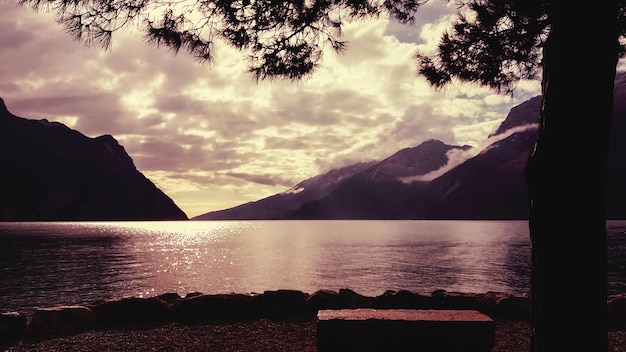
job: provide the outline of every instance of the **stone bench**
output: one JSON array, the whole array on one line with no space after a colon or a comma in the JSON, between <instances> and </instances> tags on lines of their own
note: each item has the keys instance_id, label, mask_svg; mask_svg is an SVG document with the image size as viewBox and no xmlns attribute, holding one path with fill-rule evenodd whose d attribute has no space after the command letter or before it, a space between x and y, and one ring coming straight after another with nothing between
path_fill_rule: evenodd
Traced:
<instances>
[{"instance_id":1,"label":"stone bench","mask_svg":"<svg viewBox=\"0 0 626 352\"><path fill-rule=\"evenodd\" d=\"M495 322L489 317L475 310L426 310L404 309L343 309L341 310L319 310L317 317L317 348L319 352L328 351L425 351L431 352L438 351L491 351L494 345L495 333Z\"/></svg>"}]
</instances>

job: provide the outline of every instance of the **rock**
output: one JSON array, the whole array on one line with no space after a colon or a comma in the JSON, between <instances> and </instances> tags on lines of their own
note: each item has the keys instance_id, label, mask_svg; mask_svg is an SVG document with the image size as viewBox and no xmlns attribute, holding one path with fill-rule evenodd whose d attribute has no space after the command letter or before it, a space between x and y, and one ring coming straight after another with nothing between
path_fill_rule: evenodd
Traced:
<instances>
[{"instance_id":1,"label":"rock","mask_svg":"<svg viewBox=\"0 0 626 352\"><path fill-rule=\"evenodd\" d=\"M175 293L164 293L162 294L157 296L157 297L169 305L170 305L179 300L182 299L179 294Z\"/></svg>"},{"instance_id":2,"label":"rock","mask_svg":"<svg viewBox=\"0 0 626 352\"><path fill-rule=\"evenodd\" d=\"M295 290L278 290L276 291L265 291L262 295L258 296L260 306L260 310L263 316L273 318L277 318L298 317L306 314L305 304L308 294Z\"/></svg>"},{"instance_id":3,"label":"rock","mask_svg":"<svg viewBox=\"0 0 626 352\"><path fill-rule=\"evenodd\" d=\"M344 289L339 289L339 295L342 308L375 308L375 298L373 297L364 296L350 289Z\"/></svg>"},{"instance_id":4,"label":"rock","mask_svg":"<svg viewBox=\"0 0 626 352\"><path fill-rule=\"evenodd\" d=\"M626 293L610 296L608 302L607 310L608 316L608 321L613 324L626 324Z\"/></svg>"},{"instance_id":5,"label":"rock","mask_svg":"<svg viewBox=\"0 0 626 352\"><path fill-rule=\"evenodd\" d=\"M60 307L40 308L35 310L27 327L27 335L35 337L46 337L76 333L87 329L95 325L97 321L96 316L92 310L87 307L81 306L58 306Z\"/></svg>"},{"instance_id":6,"label":"rock","mask_svg":"<svg viewBox=\"0 0 626 352\"><path fill-rule=\"evenodd\" d=\"M20 340L24 335L26 331L27 327L27 321L26 316L20 314L16 312L8 312L0 314L0 344L9 343L15 342Z\"/></svg>"},{"instance_id":7,"label":"rock","mask_svg":"<svg viewBox=\"0 0 626 352\"><path fill-rule=\"evenodd\" d=\"M432 308L439 309L445 308L446 309L454 309L458 310L463 309L472 309L477 310L477 294L456 292L450 292L443 290L437 290L432 293L429 301Z\"/></svg>"},{"instance_id":8,"label":"rock","mask_svg":"<svg viewBox=\"0 0 626 352\"><path fill-rule=\"evenodd\" d=\"M312 313L316 315L318 310L327 309L337 309L341 308L340 296L337 292L329 290L318 290L308 297L305 302L307 312Z\"/></svg>"},{"instance_id":9,"label":"rock","mask_svg":"<svg viewBox=\"0 0 626 352\"><path fill-rule=\"evenodd\" d=\"M191 292L187 294L186 294L184 298L185 298L185 299L194 297L199 296L204 294L200 292Z\"/></svg>"},{"instance_id":10,"label":"rock","mask_svg":"<svg viewBox=\"0 0 626 352\"><path fill-rule=\"evenodd\" d=\"M195 295L175 302L172 307L175 317L185 320L229 320L241 318L249 318L257 316L256 301L254 296L239 294L217 294L215 295Z\"/></svg>"},{"instance_id":11,"label":"rock","mask_svg":"<svg viewBox=\"0 0 626 352\"><path fill-rule=\"evenodd\" d=\"M406 309L428 308L429 298L406 290L395 291L387 290L383 295L376 297L376 307L388 309L393 308L397 309L401 308Z\"/></svg>"},{"instance_id":12,"label":"rock","mask_svg":"<svg viewBox=\"0 0 626 352\"><path fill-rule=\"evenodd\" d=\"M105 302L92 307L99 322L103 324L118 324L122 325L136 323L154 323L167 321L173 317L173 313L168 304L158 297L144 298L130 297L119 300Z\"/></svg>"},{"instance_id":13,"label":"rock","mask_svg":"<svg viewBox=\"0 0 626 352\"><path fill-rule=\"evenodd\" d=\"M511 294L499 292L489 291L490 292L477 294L475 297L477 310L492 317L496 316L498 314L497 309L497 303L503 298L507 298L512 296Z\"/></svg>"},{"instance_id":14,"label":"rock","mask_svg":"<svg viewBox=\"0 0 626 352\"><path fill-rule=\"evenodd\" d=\"M497 303L496 308L494 315L498 317L505 317L509 319L521 319L526 321L530 321L532 314L532 310L531 303L529 297L523 296L509 296L501 298Z\"/></svg>"}]
</instances>

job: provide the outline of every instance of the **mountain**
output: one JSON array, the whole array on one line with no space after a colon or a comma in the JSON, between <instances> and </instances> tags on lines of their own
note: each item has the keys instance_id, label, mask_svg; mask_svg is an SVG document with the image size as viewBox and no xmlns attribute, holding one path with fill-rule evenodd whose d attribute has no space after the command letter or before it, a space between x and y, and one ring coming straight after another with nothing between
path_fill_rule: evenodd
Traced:
<instances>
[{"instance_id":1,"label":"mountain","mask_svg":"<svg viewBox=\"0 0 626 352\"><path fill-rule=\"evenodd\" d=\"M537 131L536 125L530 125L490 145L475 156L434 180L428 186L428 192L434 200L430 205L428 218L439 219L527 219L528 201L524 173L526 162L535 142ZM528 103L533 104L535 99Z\"/></svg>"},{"instance_id":2,"label":"mountain","mask_svg":"<svg viewBox=\"0 0 626 352\"><path fill-rule=\"evenodd\" d=\"M254 202L250 202L233 208L202 214L192 219L197 220L229 220L233 219L246 220L271 219L280 219L285 218L285 214L292 212L300 208L304 204L326 197L353 175L369 167L372 163L358 163L347 167L331 170L325 174L316 176L301 182L286 191Z\"/></svg>"},{"instance_id":3,"label":"mountain","mask_svg":"<svg viewBox=\"0 0 626 352\"><path fill-rule=\"evenodd\" d=\"M456 162L472 151L468 147L450 146L435 140L427 141L414 148L401 150L385 160L371 164L361 170L357 169L327 194L302 203L297 209L273 206L271 217L263 217L263 204L258 202L245 204L232 209L204 214L200 219L213 219L218 214L222 215L221 219L241 219L233 209L241 213L255 204L256 219L527 219L528 202L524 171L528 157L532 151L537 134L541 97L536 96L512 108L504 120L485 142L488 146L474 155L461 162ZM626 219L626 102L626 72L618 72L615 84L614 120L610 143L606 205L607 219ZM584 152L584 141L572 140L572 153ZM572 185L572 192L576 192L577 185ZM588 122L593 124L593 115Z\"/></svg>"},{"instance_id":4,"label":"mountain","mask_svg":"<svg viewBox=\"0 0 626 352\"><path fill-rule=\"evenodd\" d=\"M469 147L450 146L436 140L429 140L416 147L404 149L384 160L353 176L325 198L304 205L296 211L286 215L287 218L302 219L400 219L422 217L424 210L430 203L430 198L420 198L411 203L411 207L407 209L406 204L418 194L423 192L430 182L421 179L447 165L449 161L449 156L457 152L466 151Z\"/></svg>"},{"instance_id":5,"label":"mountain","mask_svg":"<svg viewBox=\"0 0 626 352\"><path fill-rule=\"evenodd\" d=\"M317 202L306 204L290 216L299 218L419 219L527 219L527 197L524 176L524 166L535 141L537 130L536 125L529 117L529 112L538 111L540 99L534 98L513 108L498 130L489 137L495 141L474 156L456 165L451 164L455 158L463 157L463 152L471 152L468 147L461 148L449 146L447 151L440 151L439 158L445 155L446 159L439 159L437 166L424 173L425 177L430 171L431 177L413 178L401 177L391 178L384 183L359 182L365 172L357 175L328 197ZM428 141L416 148L418 150L425 145L444 144L437 141ZM438 154L429 153L424 158L433 158ZM423 165L424 159L411 161ZM396 175L402 175L401 171L397 171ZM409 183L400 181L414 181Z\"/></svg>"},{"instance_id":6,"label":"mountain","mask_svg":"<svg viewBox=\"0 0 626 352\"><path fill-rule=\"evenodd\" d=\"M0 221L49 221L72 220L187 220L187 216L175 203L140 172L136 168L131 158L112 136L106 135L95 138L90 138L60 123L22 118L14 115L7 110L5 103L0 97L0 163L2 167L0 174Z\"/></svg>"},{"instance_id":7,"label":"mountain","mask_svg":"<svg viewBox=\"0 0 626 352\"><path fill-rule=\"evenodd\" d=\"M233 208L204 214L193 218L193 220L292 219L349 218L394 218L399 209L394 208L394 204L401 204L400 200L411 194L414 186L401 181L401 179L423 176L439 169L448 163L447 153L453 150L463 151L469 148L450 146L435 140L429 140L416 147L403 149L383 161L357 164L344 168L332 170L327 173L304 181L285 192L254 202L247 203Z\"/></svg>"}]
</instances>

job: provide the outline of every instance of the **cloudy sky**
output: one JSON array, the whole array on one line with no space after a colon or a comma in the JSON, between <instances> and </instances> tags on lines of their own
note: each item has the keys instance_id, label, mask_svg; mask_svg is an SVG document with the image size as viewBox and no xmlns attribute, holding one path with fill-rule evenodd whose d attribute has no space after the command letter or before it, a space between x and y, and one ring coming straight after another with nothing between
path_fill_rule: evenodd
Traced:
<instances>
[{"instance_id":1,"label":"cloudy sky","mask_svg":"<svg viewBox=\"0 0 626 352\"><path fill-rule=\"evenodd\" d=\"M344 37L351 45L343 55L327 53L321 66L312 77L297 83L278 81L257 83L247 72L243 54L227 46L217 47L215 63L203 66L183 52L175 55L166 50L148 46L140 35L131 30L114 33L112 49L106 51L76 42L49 15L18 7L15 0L0 0L0 94L11 113L26 118L59 121L91 137L107 134L114 136L133 159L138 169L174 200L190 217L260 199L286 190L300 181L338 167L361 161L380 160L403 148L416 146L432 137L450 144L479 146L505 117L510 108L540 93L540 82L521 82L511 98L474 85L454 84L441 91L431 88L417 73L413 55L416 49L431 53L439 39L439 35L448 25L454 10L446 1L434 1L422 8L416 27L405 27L383 20L356 23L345 27Z\"/></svg>"}]
</instances>

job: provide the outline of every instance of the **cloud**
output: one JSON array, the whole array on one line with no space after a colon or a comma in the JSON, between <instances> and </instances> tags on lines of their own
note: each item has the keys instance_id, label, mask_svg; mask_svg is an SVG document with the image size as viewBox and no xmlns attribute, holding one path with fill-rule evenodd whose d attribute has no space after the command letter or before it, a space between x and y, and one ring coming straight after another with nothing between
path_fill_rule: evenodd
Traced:
<instances>
[{"instance_id":1,"label":"cloud","mask_svg":"<svg viewBox=\"0 0 626 352\"><path fill-rule=\"evenodd\" d=\"M348 24L343 29L350 46L344 54L325 53L319 69L312 77L296 83L277 81L256 83L246 71L245 53L217 44L214 64L202 65L185 53L178 54L148 46L135 30L114 33L112 50L86 47L72 40L49 14L32 12L6 1L0 3L0 44L4 47L0 54L0 94L11 112L19 116L59 121L91 137L112 134L132 157L137 167L169 195L190 216L262 198L285 190L298 182L337 167L361 161L380 160L403 148L415 146L428 139L436 138L450 144L478 144L490 134L512 106L539 92L539 86L522 83L520 93L513 98L502 99L486 88L456 84L439 91L434 90L417 72L412 56L417 48L431 51L455 11L444 2L432 2L421 10L416 27L401 27L392 21L380 19Z\"/></svg>"},{"instance_id":2,"label":"cloud","mask_svg":"<svg viewBox=\"0 0 626 352\"><path fill-rule=\"evenodd\" d=\"M441 176L451 170L457 166L461 165L465 161L470 159L478 154L475 148L470 148L468 149L452 149L447 152L446 156L448 160L447 164L438 169L423 175L409 176L400 178L400 181L404 183L410 183L420 181L431 181Z\"/></svg>"},{"instance_id":3,"label":"cloud","mask_svg":"<svg viewBox=\"0 0 626 352\"><path fill-rule=\"evenodd\" d=\"M409 183L419 181L431 181L443 175L468 160L493 148L495 143L504 139L515 133L522 132L531 129L536 129L538 125L536 124L528 124L526 125L513 127L499 134L491 136L485 140L478 146L465 149L451 149L446 154L448 161L445 165L438 169L423 175L420 175L400 178L400 181L404 183Z\"/></svg>"},{"instance_id":4,"label":"cloud","mask_svg":"<svg viewBox=\"0 0 626 352\"><path fill-rule=\"evenodd\" d=\"M272 186L281 185L279 186L290 187L292 180L286 180L281 178L276 175L268 175L250 174L242 173L230 172L225 174L232 177L243 179L248 182L253 183L264 185Z\"/></svg>"},{"instance_id":5,"label":"cloud","mask_svg":"<svg viewBox=\"0 0 626 352\"><path fill-rule=\"evenodd\" d=\"M417 12L414 25L412 26L402 24L392 19L385 30L384 34L396 37L400 42L407 43L424 44L425 40L421 35L423 25L445 21L446 22L450 20L451 15L455 13L456 9L453 2L435 1L429 1L422 5Z\"/></svg>"}]
</instances>

